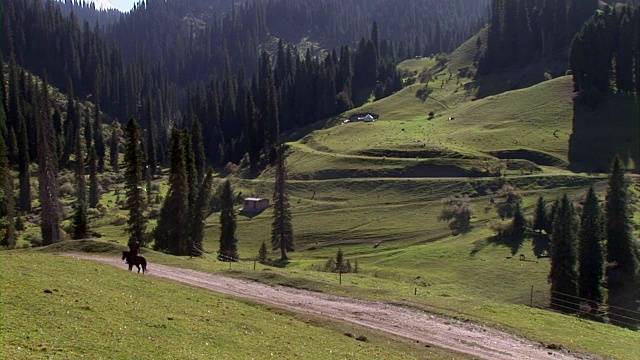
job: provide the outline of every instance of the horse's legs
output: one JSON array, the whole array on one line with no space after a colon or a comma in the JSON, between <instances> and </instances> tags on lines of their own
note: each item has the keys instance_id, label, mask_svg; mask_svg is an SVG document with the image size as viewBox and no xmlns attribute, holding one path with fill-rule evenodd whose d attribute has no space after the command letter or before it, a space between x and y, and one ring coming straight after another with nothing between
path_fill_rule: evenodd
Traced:
<instances>
[{"instance_id":1,"label":"horse's legs","mask_svg":"<svg viewBox=\"0 0 640 360\"><path fill-rule=\"evenodd\" d=\"M140 273L140 265L138 264L136 264L137 270L138 268L138 273Z\"/></svg>"},{"instance_id":2,"label":"horse's legs","mask_svg":"<svg viewBox=\"0 0 640 360\"><path fill-rule=\"evenodd\" d=\"M131 263L129 263L129 271L132 271L133 264Z\"/></svg>"}]
</instances>

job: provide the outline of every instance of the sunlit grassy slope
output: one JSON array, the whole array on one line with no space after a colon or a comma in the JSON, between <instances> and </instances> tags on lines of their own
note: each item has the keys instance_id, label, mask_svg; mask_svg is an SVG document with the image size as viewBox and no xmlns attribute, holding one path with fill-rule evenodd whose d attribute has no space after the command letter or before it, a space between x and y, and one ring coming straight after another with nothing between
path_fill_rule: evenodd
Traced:
<instances>
[{"instance_id":1,"label":"sunlit grassy slope","mask_svg":"<svg viewBox=\"0 0 640 360\"><path fill-rule=\"evenodd\" d=\"M373 358L400 359L425 357L440 359L464 356L385 337L348 325L275 311L209 292L130 273L112 266L35 252L13 252L0 255L2 263L2 359L88 358L93 359L152 359L169 358L192 359L245 359L249 358L310 359L369 359ZM363 342L344 336L343 331L366 336L369 341Z\"/></svg>"}]
</instances>

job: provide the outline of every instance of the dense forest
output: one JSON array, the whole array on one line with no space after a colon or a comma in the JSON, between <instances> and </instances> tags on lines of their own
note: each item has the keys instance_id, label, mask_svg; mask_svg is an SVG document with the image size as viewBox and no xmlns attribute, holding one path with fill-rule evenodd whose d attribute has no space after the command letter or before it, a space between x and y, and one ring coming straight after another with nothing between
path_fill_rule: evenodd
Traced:
<instances>
[{"instance_id":1,"label":"dense forest","mask_svg":"<svg viewBox=\"0 0 640 360\"><path fill-rule=\"evenodd\" d=\"M340 1L327 0L310 3L291 0L251 2L151 1L137 4L129 13L121 14L118 20L99 21L111 12L91 18L92 7L83 3L3 0L2 52L6 61L15 60L15 65L47 78L53 85L66 90L72 96L92 101L107 123L116 118L124 120L134 116L157 140L161 159L169 147L168 133L157 129L188 126L198 117L208 143L207 158L211 164L222 165L229 161L237 162L249 151L255 162L259 152L247 148L255 128L262 135L263 123L272 123L272 131L291 129L360 105L372 96L377 99L387 96L403 87L394 65L405 58L453 49L482 26L482 17L486 12L485 2L462 0L443 3L431 1L399 5L393 1ZM314 52L300 44L301 33L326 50ZM246 117L253 115L246 103L249 97L254 104L256 125L250 125ZM18 133L16 120L8 120L8 134ZM66 127L77 127L66 116L62 119ZM382 12L389 14L376 23L372 20ZM284 28L282 18L290 19L293 26ZM266 110L268 98L277 114ZM272 133L269 143L273 145L275 137ZM262 149L268 153L269 145Z\"/></svg>"},{"instance_id":2,"label":"dense forest","mask_svg":"<svg viewBox=\"0 0 640 360\"><path fill-rule=\"evenodd\" d=\"M97 26L106 25L118 21L123 14L117 9L98 9L93 2L82 0L65 0L62 2L55 2L60 8L63 15L68 17L72 12L79 22L83 23L86 21L93 26L99 25Z\"/></svg>"},{"instance_id":3,"label":"dense forest","mask_svg":"<svg viewBox=\"0 0 640 360\"><path fill-rule=\"evenodd\" d=\"M602 92L612 89L625 93L640 93L640 7L622 6L618 7L606 7L594 14L582 27L573 40L570 51L570 66L573 76L575 90L587 95L595 90ZM594 98L590 96L586 98Z\"/></svg>"},{"instance_id":4,"label":"dense forest","mask_svg":"<svg viewBox=\"0 0 640 360\"><path fill-rule=\"evenodd\" d=\"M594 15L597 9L601 13L623 14L627 12L630 7L622 4L638 2L608 1L608 5L597 0L492 0L491 5L491 15L485 52L478 65L478 71L481 75L497 71L506 67L529 64L538 61L566 59L569 48L575 36L582 28L584 23ZM610 27L612 35L617 34L617 30ZM633 37L630 31L628 36ZM633 17L628 13L629 18Z\"/></svg>"}]
</instances>

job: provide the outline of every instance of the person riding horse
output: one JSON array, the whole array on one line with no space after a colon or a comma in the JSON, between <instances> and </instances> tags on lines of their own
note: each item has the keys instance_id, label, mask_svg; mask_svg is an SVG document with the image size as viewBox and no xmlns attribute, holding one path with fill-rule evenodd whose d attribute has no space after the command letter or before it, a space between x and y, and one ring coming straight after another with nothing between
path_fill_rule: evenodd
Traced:
<instances>
[{"instance_id":1,"label":"person riding horse","mask_svg":"<svg viewBox=\"0 0 640 360\"><path fill-rule=\"evenodd\" d=\"M134 240L135 241L130 241L128 245L130 250L129 254L129 258L127 260L128 263L133 263L133 259L139 254L140 250L140 246L139 242Z\"/></svg>"}]
</instances>

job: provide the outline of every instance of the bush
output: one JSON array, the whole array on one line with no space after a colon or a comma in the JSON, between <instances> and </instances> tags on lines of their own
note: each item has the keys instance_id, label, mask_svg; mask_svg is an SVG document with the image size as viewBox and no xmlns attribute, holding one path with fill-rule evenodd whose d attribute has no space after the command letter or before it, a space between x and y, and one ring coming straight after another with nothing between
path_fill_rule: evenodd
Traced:
<instances>
[{"instance_id":1,"label":"bush","mask_svg":"<svg viewBox=\"0 0 640 360\"><path fill-rule=\"evenodd\" d=\"M449 197L442 201L443 205L439 219L442 221L449 221L449 230L464 232L470 228L470 219L474 212L471 206L470 198L466 196L461 198L457 197Z\"/></svg>"},{"instance_id":2,"label":"bush","mask_svg":"<svg viewBox=\"0 0 640 360\"><path fill-rule=\"evenodd\" d=\"M121 214L117 214L114 218L110 223L112 225L116 226L120 226L126 224L127 220L128 220L127 216Z\"/></svg>"},{"instance_id":3,"label":"bush","mask_svg":"<svg viewBox=\"0 0 640 360\"><path fill-rule=\"evenodd\" d=\"M501 237L506 235L510 233L511 223L511 221L506 221L496 220L489 223L488 226L491 230L495 232L497 236Z\"/></svg>"},{"instance_id":4,"label":"bush","mask_svg":"<svg viewBox=\"0 0 640 360\"><path fill-rule=\"evenodd\" d=\"M59 191L59 195L60 197L71 196L75 195L75 188L72 184L71 182L65 182L60 186Z\"/></svg>"},{"instance_id":5,"label":"bush","mask_svg":"<svg viewBox=\"0 0 640 360\"><path fill-rule=\"evenodd\" d=\"M42 246L43 240L41 235L39 234L29 234L25 235L24 239L31 244L31 247L37 247Z\"/></svg>"},{"instance_id":6,"label":"bush","mask_svg":"<svg viewBox=\"0 0 640 360\"><path fill-rule=\"evenodd\" d=\"M224 167L221 173L221 174L222 177L226 177L237 173L239 169L238 165L231 163L233 162L228 162Z\"/></svg>"},{"instance_id":7,"label":"bush","mask_svg":"<svg viewBox=\"0 0 640 360\"><path fill-rule=\"evenodd\" d=\"M100 203L97 204L96 208L99 212L101 216L103 216L107 213L108 209L107 208L104 204Z\"/></svg>"},{"instance_id":8,"label":"bush","mask_svg":"<svg viewBox=\"0 0 640 360\"><path fill-rule=\"evenodd\" d=\"M515 213L517 208L522 200L522 196L519 191L514 185L504 184L502 188L496 193L497 201L495 201L497 208L497 212L501 219L509 218L513 217Z\"/></svg>"},{"instance_id":9,"label":"bush","mask_svg":"<svg viewBox=\"0 0 640 360\"><path fill-rule=\"evenodd\" d=\"M100 211L96 208L88 208L87 211L87 216L90 216L97 217L102 215Z\"/></svg>"},{"instance_id":10,"label":"bush","mask_svg":"<svg viewBox=\"0 0 640 360\"><path fill-rule=\"evenodd\" d=\"M334 272L336 269L336 263L334 258L332 257L328 259L324 266L323 271L328 272Z\"/></svg>"}]
</instances>

